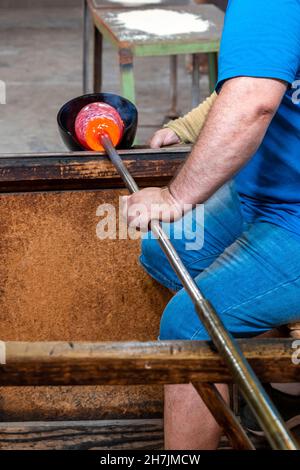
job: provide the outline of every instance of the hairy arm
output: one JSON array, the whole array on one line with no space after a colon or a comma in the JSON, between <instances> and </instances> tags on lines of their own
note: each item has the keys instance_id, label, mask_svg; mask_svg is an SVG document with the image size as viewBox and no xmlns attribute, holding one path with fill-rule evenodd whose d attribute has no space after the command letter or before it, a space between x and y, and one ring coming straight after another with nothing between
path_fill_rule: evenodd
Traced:
<instances>
[{"instance_id":1,"label":"hairy arm","mask_svg":"<svg viewBox=\"0 0 300 470\"><path fill-rule=\"evenodd\" d=\"M146 230L150 220L155 218L164 221L176 220L181 217L186 209L184 205L193 205L204 202L222 186L226 181L230 180L253 155L261 144L270 123L280 104L287 87L285 82L274 79L239 77L227 81L223 86L221 91L210 111L206 122L191 153L169 186L163 190L159 188L147 188L123 199L123 214L127 219L130 226ZM143 208L142 214L137 215L134 209L137 205Z\"/></svg>"},{"instance_id":2,"label":"hairy arm","mask_svg":"<svg viewBox=\"0 0 300 470\"><path fill-rule=\"evenodd\" d=\"M181 169L170 185L170 191L174 198L181 204L193 204L205 202L212 194L235 174L253 155L261 144L270 123L279 106L287 87L285 83L279 80L244 77L240 77L229 80L225 83L211 110L205 125L190 155Z\"/></svg>"}]
</instances>

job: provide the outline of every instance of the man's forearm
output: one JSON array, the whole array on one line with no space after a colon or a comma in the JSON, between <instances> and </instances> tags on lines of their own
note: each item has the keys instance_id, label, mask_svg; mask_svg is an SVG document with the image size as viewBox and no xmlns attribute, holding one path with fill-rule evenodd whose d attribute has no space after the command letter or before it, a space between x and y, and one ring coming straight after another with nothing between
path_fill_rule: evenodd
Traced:
<instances>
[{"instance_id":1,"label":"man's forearm","mask_svg":"<svg viewBox=\"0 0 300 470\"><path fill-rule=\"evenodd\" d=\"M209 115L206 123L192 152L178 174L170 184L169 191L156 187L146 188L132 195L123 198L123 207L122 211L130 226L148 231L150 219L157 219L168 222L179 219L187 209L186 204L192 205L205 202L213 193L236 173L252 156L260 144L286 90L286 83L277 80L240 77L226 82Z\"/></svg>"},{"instance_id":2,"label":"man's forearm","mask_svg":"<svg viewBox=\"0 0 300 470\"><path fill-rule=\"evenodd\" d=\"M286 85L282 82L276 80L241 77L231 80L225 84L211 110L206 123L190 155L178 174L170 184L170 193L182 204L193 204L205 202L212 194L235 174L253 155L261 143L286 89Z\"/></svg>"}]
</instances>

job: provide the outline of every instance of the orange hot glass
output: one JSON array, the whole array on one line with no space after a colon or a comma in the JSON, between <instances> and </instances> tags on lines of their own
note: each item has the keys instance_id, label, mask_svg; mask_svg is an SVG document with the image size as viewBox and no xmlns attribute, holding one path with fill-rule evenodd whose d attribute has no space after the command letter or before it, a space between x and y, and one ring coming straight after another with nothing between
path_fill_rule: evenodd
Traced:
<instances>
[{"instance_id":1,"label":"orange hot glass","mask_svg":"<svg viewBox=\"0 0 300 470\"><path fill-rule=\"evenodd\" d=\"M111 106L105 103L99 102L94 102L84 107L78 114L75 121L75 130L76 136L81 145L88 150L103 151L104 148L101 142L101 138L104 134L109 136L114 146L118 145L123 135L124 129L124 124L118 112Z\"/></svg>"}]
</instances>

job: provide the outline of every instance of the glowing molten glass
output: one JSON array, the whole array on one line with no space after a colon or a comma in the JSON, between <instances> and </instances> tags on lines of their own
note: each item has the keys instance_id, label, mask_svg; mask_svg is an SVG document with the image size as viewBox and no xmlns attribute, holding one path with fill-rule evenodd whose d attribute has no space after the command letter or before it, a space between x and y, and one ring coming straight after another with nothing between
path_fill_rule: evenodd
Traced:
<instances>
[{"instance_id":1,"label":"glowing molten glass","mask_svg":"<svg viewBox=\"0 0 300 470\"><path fill-rule=\"evenodd\" d=\"M101 138L104 134L109 136L114 146L117 146L123 136L124 128L124 124L118 112L111 106L105 103L99 102L94 102L81 109L76 118L75 123L75 131L77 139L82 146L88 150L101 151L105 150L101 142Z\"/></svg>"}]
</instances>

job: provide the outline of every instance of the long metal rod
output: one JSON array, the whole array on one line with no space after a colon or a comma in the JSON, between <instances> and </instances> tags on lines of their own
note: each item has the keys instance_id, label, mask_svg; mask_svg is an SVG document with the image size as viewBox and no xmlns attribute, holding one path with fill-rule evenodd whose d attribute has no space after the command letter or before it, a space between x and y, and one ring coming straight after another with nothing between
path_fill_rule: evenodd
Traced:
<instances>
[{"instance_id":1,"label":"long metal rod","mask_svg":"<svg viewBox=\"0 0 300 470\"><path fill-rule=\"evenodd\" d=\"M283 420L250 366L233 336L229 333L213 307L203 295L185 267L176 251L158 220L152 220L151 228L174 270L193 302L198 315L222 357L230 370L235 382L239 385L241 392L247 401L263 430L272 448L279 450L297 450L298 446L293 436L287 429ZM123 163L119 155L113 146L109 137L103 135L102 143L110 159L130 192L135 194L139 189L135 181Z\"/></svg>"}]
</instances>

